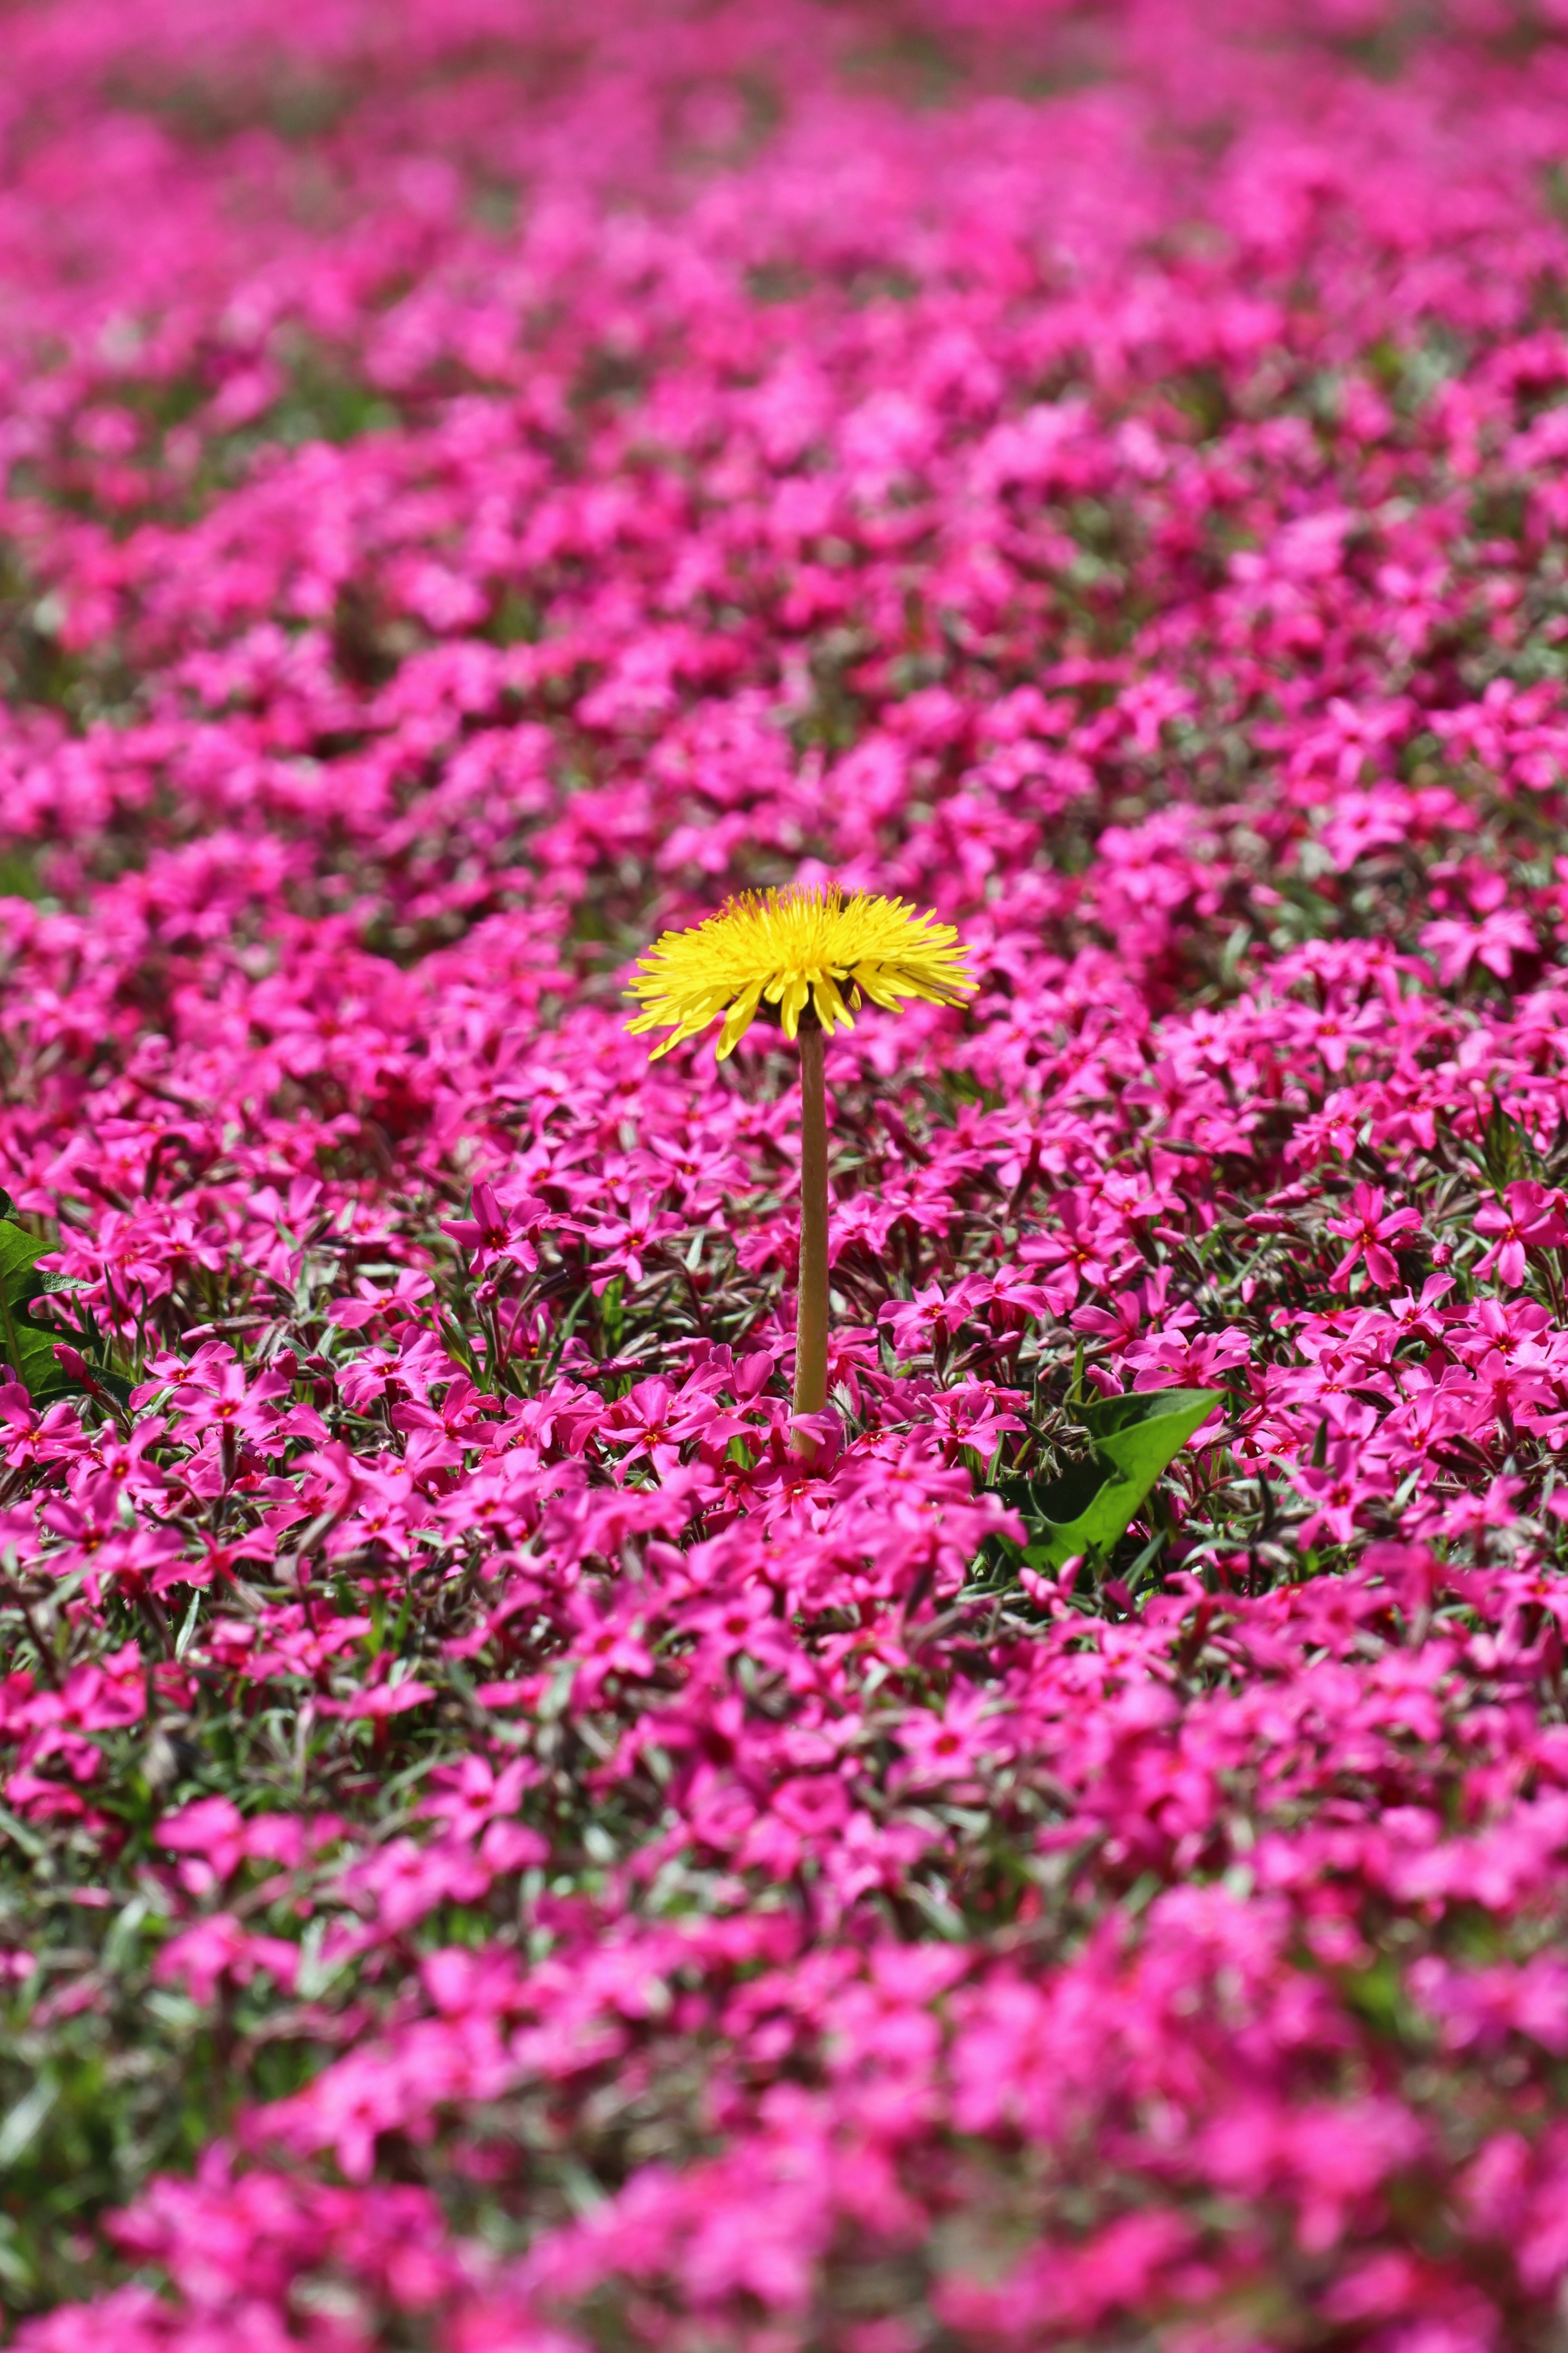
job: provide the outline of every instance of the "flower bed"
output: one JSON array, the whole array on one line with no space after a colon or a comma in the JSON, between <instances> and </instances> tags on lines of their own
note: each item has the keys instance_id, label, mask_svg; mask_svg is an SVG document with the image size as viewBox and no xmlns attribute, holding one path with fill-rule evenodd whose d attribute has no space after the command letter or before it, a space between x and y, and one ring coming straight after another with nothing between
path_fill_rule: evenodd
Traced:
<instances>
[{"instance_id":1,"label":"flower bed","mask_svg":"<svg viewBox=\"0 0 1568 2353\"><path fill-rule=\"evenodd\" d=\"M33 0L6 16L0 109L0 1181L1 1397L0 2296L26 2353L1547 2353L1568 2284L1568 1734L1562 1685L1568 1412L1568 19L1554 1L1118 5L503 0ZM965 1005L892 1001L826 1040L832 1200L828 1411L791 1421L799 1179L794 1048L758 1017L726 1059L626 1034L636 959L743 892L834 881L956 925L979 986ZM1145 1439L1169 1468L1105 1504Z\"/></svg>"}]
</instances>

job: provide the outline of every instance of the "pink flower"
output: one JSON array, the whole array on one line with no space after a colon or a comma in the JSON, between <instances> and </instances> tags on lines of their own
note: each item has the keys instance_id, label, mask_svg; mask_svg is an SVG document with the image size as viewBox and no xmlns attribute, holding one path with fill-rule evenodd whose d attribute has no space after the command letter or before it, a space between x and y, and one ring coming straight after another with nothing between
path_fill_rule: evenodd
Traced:
<instances>
[{"instance_id":1,"label":"pink flower","mask_svg":"<svg viewBox=\"0 0 1568 2353\"><path fill-rule=\"evenodd\" d=\"M196 2004L206 2007L214 2001L219 1983L227 1978L238 1984L248 1984L259 1969L267 1971L285 1991L293 1990L298 1970L299 1947L283 1939L249 1931L230 1913L215 1913L172 1936L158 1953L152 1974L158 1984L183 1983Z\"/></svg>"},{"instance_id":2,"label":"pink flower","mask_svg":"<svg viewBox=\"0 0 1568 2353\"><path fill-rule=\"evenodd\" d=\"M1497 1237L1475 1265L1474 1272L1479 1281L1495 1269L1499 1281L1514 1288L1525 1282L1528 1251L1568 1243L1568 1202L1560 1187L1549 1188L1536 1180L1519 1180L1507 1185L1500 1201L1483 1202L1475 1214L1474 1228L1479 1234Z\"/></svg>"},{"instance_id":3,"label":"pink flower","mask_svg":"<svg viewBox=\"0 0 1568 2353\"><path fill-rule=\"evenodd\" d=\"M671 1237L687 1229L680 1217L654 1211L648 1194L640 1191L633 1195L625 1219L611 1217L584 1228L584 1237L595 1255L595 1269L591 1288L599 1296L616 1275L624 1275L634 1283L642 1282L645 1257L663 1245Z\"/></svg>"},{"instance_id":4,"label":"pink flower","mask_svg":"<svg viewBox=\"0 0 1568 2353\"><path fill-rule=\"evenodd\" d=\"M470 1254L474 1273L483 1274L499 1261L509 1261L531 1271L538 1268L539 1261L534 1237L548 1213L545 1204L526 1197L502 1206L490 1184L480 1182L473 1187L469 1219L442 1221L442 1229Z\"/></svg>"},{"instance_id":5,"label":"pink flower","mask_svg":"<svg viewBox=\"0 0 1568 2353\"><path fill-rule=\"evenodd\" d=\"M1446 987L1464 979L1473 963L1478 963L1504 981L1511 976L1516 957L1535 955L1540 949L1535 932L1528 918L1518 909L1500 909L1473 923L1449 917L1426 924L1420 934L1421 944L1435 956L1439 982Z\"/></svg>"},{"instance_id":6,"label":"pink flower","mask_svg":"<svg viewBox=\"0 0 1568 2353\"><path fill-rule=\"evenodd\" d=\"M1386 1496L1393 1489L1385 1472L1368 1461L1360 1445L1342 1440L1330 1444L1323 1467L1294 1465L1291 1474L1298 1488L1313 1507L1296 1533L1303 1548L1311 1546L1326 1535L1331 1542L1345 1546L1352 1541L1359 1528L1361 1509L1368 1503Z\"/></svg>"},{"instance_id":7,"label":"pink flower","mask_svg":"<svg viewBox=\"0 0 1568 2353\"><path fill-rule=\"evenodd\" d=\"M1398 1265L1387 1244L1421 1228L1419 1212L1406 1206L1384 1214L1384 1189L1362 1182L1353 1190L1349 1215L1327 1220L1329 1230L1351 1241L1352 1248L1334 1268L1330 1287L1336 1292L1347 1292L1357 1261L1364 1259L1366 1273L1373 1286L1387 1290L1398 1278Z\"/></svg>"}]
</instances>

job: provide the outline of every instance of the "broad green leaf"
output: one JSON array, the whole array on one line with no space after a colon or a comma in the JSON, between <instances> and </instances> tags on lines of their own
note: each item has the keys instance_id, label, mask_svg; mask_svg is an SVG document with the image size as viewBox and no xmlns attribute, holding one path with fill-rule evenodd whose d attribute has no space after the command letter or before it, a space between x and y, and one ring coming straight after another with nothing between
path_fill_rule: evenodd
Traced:
<instances>
[{"instance_id":1,"label":"broad green leaf","mask_svg":"<svg viewBox=\"0 0 1568 2353\"><path fill-rule=\"evenodd\" d=\"M47 1246L27 1235L17 1226L6 1219L0 1219L0 1280L8 1299L29 1296L33 1287L30 1281L36 1261Z\"/></svg>"},{"instance_id":2,"label":"broad green leaf","mask_svg":"<svg viewBox=\"0 0 1568 2353\"><path fill-rule=\"evenodd\" d=\"M1223 1391L1209 1389L1165 1388L1100 1398L1083 1407L1081 1417L1100 1452L1128 1479L1142 1480L1144 1493L1223 1398Z\"/></svg>"},{"instance_id":3,"label":"broad green leaf","mask_svg":"<svg viewBox=\"0 0 1568 2353\"><path fill-rule=\"evenodd\" d=\"M65 1387L65 1377L53 1355L53 1338L33 1324L26 1314L26 1303L38 1288L34 1273L35 1261L46 1247L7 1220L0 1220L0 1356L8 1361L36 1400L46 1389L57 1394Z\"/></svg>"},{"instance_id":4,"label":"broad green leaf","mask_svg":"<svg viewBox=\"0 0 1568 2353\"><path fill-rule=\"evenodd\" d=\"M1100 1399L1081 1409L1084 1423L1094 1441L1094 1457L1035 1493L1037 1536L1025 1556L1034 1565L1058 1567L1076 1554L1110 1553L1173 1458L1222 1399L1223 1392L1205 1389L1163 1389Z\"/></svg>"},{"instance_id":5,"label":"broad green leaf","mask_svg":"<svg viewBox=\"0 0 1568 2353\"><path fill-rule=\"evenodd\" d=\"M35 1403L52 1401L76 1387L54 1355L56 1336L7 1312L3 1318L4 1327L0 1356L12 1365Z\"/></svg>"},{"instance_id":6,"label":"broad green leaf","mask_svg":"<svg viewBox=\"0 0 1568 2353\"><path fill-rule=\"evenodd\" d=\"M0 1359L10 1364L36 1403L47 1402L63 1396L78 1387L55 1356L56 1342L68 1335L61 1330L35 1323L26 1311L33 1299L68 1287L65 1279L37 1272L35 1261L51 1247L47 1241L36 1239L5 1218L0 1216Z\"/></svg>"}]
</instances>

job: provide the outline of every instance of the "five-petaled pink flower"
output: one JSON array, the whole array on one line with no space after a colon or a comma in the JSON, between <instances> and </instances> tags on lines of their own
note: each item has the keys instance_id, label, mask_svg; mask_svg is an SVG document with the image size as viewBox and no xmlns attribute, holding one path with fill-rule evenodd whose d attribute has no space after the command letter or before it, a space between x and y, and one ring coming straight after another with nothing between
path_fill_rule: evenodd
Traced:
<instances>
[{"instance_id":1,"label":"five-petaled pink flower","mask_svg":"<svg viewBox=\"0 0 1568 2353\"><path fill-rule=\"evenodd\" d=\"M1524 1282L1529 1251L1568 1243L1568 1203L1562 1189L1528 1179L1509 1183L1500 1201L1484 1201L1475 1214L1475 1230L1495 1239L1476 1264L1473 1271L1479 1281L1495 1270L1499 1281L1514 1289Z\"/></svg>"},{"instance_id":2,"label":"five-petaled pink flower","mask_svg":"<svg viewBox=\"0 0 1568 2353\"><path fill-rule=\"evenodd\" d=\"M1379 1289L1389 1289L1399 1278L1399 1268L1389 1244L1421 1228L1419 1212L1406 1206L1384 1214L1384 1188L1362 1182L1354 1187L1348 1216L1328 1219L1328 1230L1349 1240L1352 1246L1333 1270L1329 1285L1333 1292L1347 1292L1357 1261L1363 1260L1369 1282Z\"/></svg>"}]
</instances>

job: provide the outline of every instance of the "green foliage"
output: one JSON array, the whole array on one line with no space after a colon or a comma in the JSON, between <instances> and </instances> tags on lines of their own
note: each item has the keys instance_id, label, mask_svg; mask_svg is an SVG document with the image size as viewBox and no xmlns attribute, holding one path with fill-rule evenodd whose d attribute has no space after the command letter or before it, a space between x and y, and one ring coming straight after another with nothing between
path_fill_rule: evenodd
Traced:
<instances>
[{"instance_id":1,"label":"green foliage","mask_svg":"<svg viewBox=\"0 0 1568 2353\"><path fill-rule=\"evenodd\" d=\"M36 1261L48 1245L27 1235L11 1220L0 1217L0 1340L5 1356L37 1403L59 1396L73 1386L54 1354L57 1335L36 1323L26 1313L27 1305L43 1292L46 1279L37 1276Z\"/></svg>"},{"instance_id":2,"label":"green foliage","mask_svg":"<svg viewBox=\"0 0 1568 2353\"><path fill-rule=\"evenodd\" d=\"M1059 1567L1074 1555L1109 1555L1173 1457L1221 1401L1222 1392L1208 1389L1168 1388L1101 1398L1081 1408L1081 1419L1093 1443L1093 1454L1047 1482L1034 1483L1025 1514L1035 1535L1025 1556L1032 1566Z\"/></svg>"},{"instance_id":3,"label":"green foliage","mask_svg":"<svg viewBox=\"0 0 1568 2353\"><path fill-rule=\"evenodd\" d=\"M59 1277L37 1271L37 1261L51 1248L47 1240L33 1237L3 1213L10 1203L0 1194L0 1352L14 1368L36 1404L48 1402L84 1387L57 1359L56 1345L65 1335L61 1327L40 1324L27 1312L35 1299L75 1288ZM94 1366L94 1378L111 1394L122 1398L127 1385L109 1369ZM70 1335L89 1345L94 1335L87 1332Z\"/></svg>"}]
</instances>

